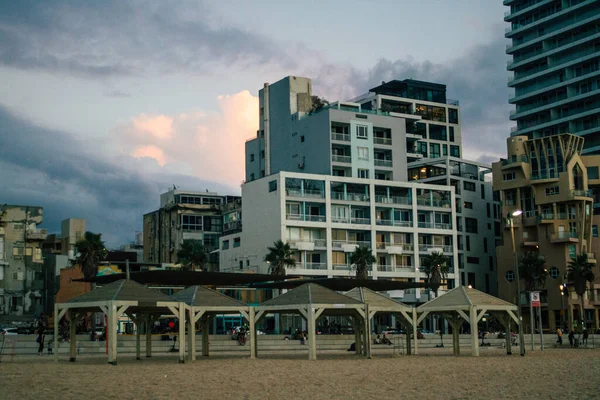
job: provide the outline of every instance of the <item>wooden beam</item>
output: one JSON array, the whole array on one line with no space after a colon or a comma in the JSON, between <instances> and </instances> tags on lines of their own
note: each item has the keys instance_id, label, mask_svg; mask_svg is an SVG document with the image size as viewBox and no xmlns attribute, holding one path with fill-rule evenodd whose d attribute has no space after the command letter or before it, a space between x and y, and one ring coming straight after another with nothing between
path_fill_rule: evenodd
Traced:
<instances>
[{"instance_id":1,"label":"wooden beam","mask_svg":"<svg viewBox=\"0 0 600 400\"><path fill-rule=\"evenodd\" d=\"M478 330L477 319L477 306L471 306L470 315L471 339L472 345L471 352L472 356L476 357L479 356Z\"/></svg>"},{"instance_id":2,"label":"wooden beam","mask_svg":"<svg viewBox=\"0 0 600 400\"><path fill-rule=\"evenodd\" d=\"M418 328L417 317L417 309L413 308L412 314L412 318L413 324L412 322L413 330L413 334L414 352L413 352L416 356L418 353L418 333L417 326Z\"/></svg>"},{"instance_id":3,"label":"wooden beam","mask_svg":"<svg viewBox=\"0 0 600 400\"><path fill-rule=\"evenodd\" d=\"M196 314L193 316L193 320L194 324L198 322L198 321L205 313L205 311L197 311L199 312L192 311L195 309L192 309L189 311Z\"/></svg>"},{"instance_id":4,"label":"wooden beam","mask_svg":"<svg viewBox=\"0 0 600 400\"><path fill-rule=\"evenodd\" d=\"M482 309L477 316L477 322L479 322L487 310L486 309Z\"/></svg>"},{"instance_id":5,"label":"wooden beam","mask_svg":"<svg viewBox=\"0 0 600 400\"><path fill-rule=\"evenodd\" d=\"M322 309L317 309L315 313L315 322L325 310L324 308L320 308Z\"/></svg>"},{"instance_id":6,"label":"wooden beam","mask_svg":"<svg viewBox=\"0 0 600 400\"><path fill-rule=\"evenodd\" d=\"M188 358L191 362L196 360L196 337L195 326L196 324L195 313L191 307L187 309L188 316L187 320L188 326Z\"/></svg>"},{"instance_id":7,"label":"wooden beam","mask_svg":"<svg viewBox=\"0 0 600 400\"><path fill-rule=\"evenodd\" d=\"M511 310L508 310L506 311L510 317L514 320L517 325L519 325L519 321L517 317Z\"/></svg>"},{"instance_id":8,"label":"wooden beam","mask_svg":"<svg viewBox=\"0 0 600 400\"><path fill-rule=\"evenodd\" d=\"M265 314L265 311L256 311L256 308L255 311L255 322L257 325L264 316Z\"/></svg>"},{"instance_id":9,"label":"wooden beam","mask_svg":"<svg viewBox=\"0 0 600 400\"><path fill-rule=\"evenodd\" d=\"M74 310L69 310L70 333L70 355L69 362L76 362L76 347L77 343L76 330L77 321L76 320L76 315ZM58 349L57 350L58 353Z\"/></svg>"},{"instance_id":10,"label":"wooden beam","mask_svg":"<svg viewBox=\"0 0 600 400\"><path fill-rule=\"evenodd\" d=\"M469 316L462 310L456 310L459 315L468 323L472 322L471 321Z\"/></svg>"},{"instance_id":11,"label":"wooden beam","mask_svg":"<svg viewBox=\"0 0 600 400\"><path fill-rule=\"evenodd\" d=\"M256 347L257 349L258 336L256 328L255 317L255 311L252 306L249 310L248 317L250 333L250 358L253 359L256 357Z\"/></svg>"},{"instance_id":12,"label":"wooden beam","mask_svg":"<svg viewBox=\"0 0 600 400\"><path fill-rule=\"evenodd\" d=\"M428 315L429 313L430 312L426 311L419 316L416 322L416 325L420 324Z\"/></svg>"},{"instance_id":13,"label":"wooden beam","mask_svg":"<svg viewBox=\"0 0 600 400\"><path fill-rule=\"evenodd\" d=\"M316 360L316 334L315 317L315 313L313 308L309 303L308 308L307 313L306 313L308 325L308 336L309 356L309 360Z\"/></svg>"},{"instance_id":14,"label":"wooden beam","mask_svg":"<svg viewBox=\"0 0 600 400\"><path fill-rule=\"evenodd\" d=\"M186 309L184 303L179 303L178 317L179 335L179 363L185 363L186 338L185 331L185 327L186 317L185 319Z\"/></svg>"}]
</instances>

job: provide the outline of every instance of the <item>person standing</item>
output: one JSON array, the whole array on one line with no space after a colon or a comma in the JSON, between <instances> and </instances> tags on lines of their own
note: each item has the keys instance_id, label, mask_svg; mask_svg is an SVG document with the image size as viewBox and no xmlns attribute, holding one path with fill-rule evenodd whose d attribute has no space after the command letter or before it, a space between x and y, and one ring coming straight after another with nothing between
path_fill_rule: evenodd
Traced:
<instances>
[{"instance_id":1,"label":"person standing","mask_svg":"<svg viewBox=\"0 0 600 400\"><path fill-rule=\"evenodd\" d=\"M38 348L38 354L41 356L43 354L44 348L45 335L43 327L38 330L38 336L36 340L39 345Z\"/></svg>"},{"instance_id":2,"label":"person standing","mask_svg":"<svg viewBox=\"0 0 600 400\"><path fill-rule=\"evenodd\" d=\"M557 343L560 345L562 345L562 339L563 333L561 329L559 328L557 328Z\"/></svg>"},{"instance_id":3,"label":"person standing","mask_svg":"<svg viewBox=\"0 0 600 400\"><path fill-rule=\"evenodd\" d=\"M582 344L587 346L589 334L587 327L586 329L585 327L583 331Z\"/></svg>"},{"instance_id":4,"label":"person standing","mask_svg":"<svg viewBox=\"0 0 600 400\"><path fill-rule=\"evenodd\" d=\"M569 333L568 337L570 345L572 348L574 345L574 332L571 330Z\"/></svg>"}]
</instances>

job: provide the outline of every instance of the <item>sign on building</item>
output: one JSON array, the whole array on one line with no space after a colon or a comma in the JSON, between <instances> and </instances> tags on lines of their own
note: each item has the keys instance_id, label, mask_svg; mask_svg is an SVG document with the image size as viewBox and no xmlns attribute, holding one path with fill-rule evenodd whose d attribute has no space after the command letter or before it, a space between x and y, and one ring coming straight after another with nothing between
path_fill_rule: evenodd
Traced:
<instances>
[{"instance_id":1,"label":"sign on building","mask_svg":"<svg viewBox=\"0 0 600 400\"><path fill-rule=\"evenodd\" d=\"M532 292L530 293L531 299L531 306L534 307L540 307L540 292Z\"/></svg>"}]
</instances>

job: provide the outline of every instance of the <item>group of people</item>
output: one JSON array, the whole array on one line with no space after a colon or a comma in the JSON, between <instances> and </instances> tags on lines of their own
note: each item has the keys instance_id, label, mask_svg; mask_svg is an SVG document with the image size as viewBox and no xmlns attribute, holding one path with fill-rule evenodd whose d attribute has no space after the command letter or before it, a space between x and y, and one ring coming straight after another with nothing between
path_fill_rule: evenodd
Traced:
<instances>
[{"instance_id":1,"label":"group of people","mask_svg":"<svg viewBox=\"0 0 600 400\"><path fill-rule=\"evenodd\" d=\"M575 334L574 330L570 330L568 334L568 338L570 347L578 347L580 343L578 338L575 338ZM582 334L581 345L588 345L589 332L587 328L584 328ZM557 339L556 344L562 345L563 341L562 339L563 335L563 331L559 328L557 328Z\"/></svg>"}]
</instances>

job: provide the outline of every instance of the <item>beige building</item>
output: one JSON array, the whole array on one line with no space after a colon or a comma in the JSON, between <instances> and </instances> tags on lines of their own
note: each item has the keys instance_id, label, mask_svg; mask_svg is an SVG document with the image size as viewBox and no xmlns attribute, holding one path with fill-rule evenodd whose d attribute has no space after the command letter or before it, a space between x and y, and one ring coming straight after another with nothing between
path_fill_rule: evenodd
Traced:
<instances>
[{"instance_id":1,"label":"beige building","mask_svg":"<svg viewBox=\"0 0 600 400\"><path fill-rule=\"evenodd\" d=\"M74 254L76 243L84 238L86 230L86 220L78 218L68 218L61 222L61 235L53 234L49 235L42 245L44 253L67 255L73 256Z\"/></svg>"},{"instance_id":2,"label":"beige building","mask_svg":"<svg viewBox=\"0 0 600 400\"><path fill-rule=\"evenodd\" d=\"M42 267L43 263L41 245L42 241L46 240L47 230L37 228L43 219L43 208L38 206L3 205L0 208L0 320L11 321L41 312L44 283Z\"/></svg>"},{"instance_id":3,"label":"beige building","mask_svg":"<svg viewBox=\"0 0 600 400\"><path fill-rule=\"evenodd\" d=\"M600 192L600 182L598 168L600 164L600 156L581 156L585 138L569 134L561 134L542 138L529 139L525 136L517 136L507 139L507 158L493 164L494 190L498 192L502 205L504 220L503 239L497 248L499 297L516 303L516 281L515 260L511 237L510 221L507 217L517 210L522 211L521 215L513 218L516 251L519 257L528 252L538 252L545 260L549 276L541 293L543 328L552 330L568 321L579 320L582 314L579 298L571 289L568 296L562 296L559 286L566 282L565 276L568 263L576 254L587 253L589 261L596 263L596 255L599 251L598 228L600 221L600 201L596 200L595 192ZM600 272L596 266L594 270L597 280L586 294L584 318L588 327L598 328L600 316ZM529 307L523 307L524 324L529 325ZM522 304L527 304L524 283L521 282Z\"/></svg>"}]
</instances>

